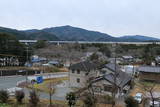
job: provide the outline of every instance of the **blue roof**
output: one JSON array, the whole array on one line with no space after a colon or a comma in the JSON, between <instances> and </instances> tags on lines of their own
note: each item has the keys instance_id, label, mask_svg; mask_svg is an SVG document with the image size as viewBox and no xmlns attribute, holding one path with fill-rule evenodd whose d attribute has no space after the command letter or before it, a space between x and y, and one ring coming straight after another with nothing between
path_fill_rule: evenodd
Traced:
<instances>
[{"instance_id":1,"label":"blue roof","mask_svg":"<svg viewBox=\"0 0 160 107\"><path fill-rule=\"evenodd\" d=\"M40 62L40 59L32 59L31 61L32 63L39 62Z\"/></svg>"}]
</instances>

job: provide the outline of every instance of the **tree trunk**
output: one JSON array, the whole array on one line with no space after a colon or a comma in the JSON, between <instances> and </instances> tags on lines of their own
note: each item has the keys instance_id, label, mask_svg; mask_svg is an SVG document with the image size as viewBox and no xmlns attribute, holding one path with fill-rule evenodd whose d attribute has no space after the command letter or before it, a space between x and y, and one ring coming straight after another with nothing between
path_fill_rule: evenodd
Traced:
<instances>
[{"instance_id":1,"label":"tree trunk","mask_svg":"<svg viewBox=\"0 0 160 107\"><path fill-rule=\"evenodd\" d=\"M150 92L152 103L152 107L154 107L154 101L153 94L150 90Z\"/></svg>"},{"instance_id":2,"label":"tree trunk","mask_svg":"<svg viewBox=\"0 0 160 107\"><path fill-rule=\"evenodd\" d=\"M52 106L52 96L51 92L49 93L50 97L50 107Z\"/></svg>"}]
</instances>

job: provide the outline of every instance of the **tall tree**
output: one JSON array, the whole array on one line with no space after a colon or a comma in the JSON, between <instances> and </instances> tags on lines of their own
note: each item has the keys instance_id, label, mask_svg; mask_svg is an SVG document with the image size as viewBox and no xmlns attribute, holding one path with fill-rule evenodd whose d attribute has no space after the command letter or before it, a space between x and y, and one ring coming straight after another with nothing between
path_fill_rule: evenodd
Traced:
<instances>
[{"instance_id":1,"label":"tall tree","mask_svg":"<svg viewBox=\"0 0 160 107\"><path fill-rule=\"evenodd\" d=\"M111 52L109 48L107 47L109 46L101 46L99 49L100 53L101 52L108 57L112 56L111 55Z\"/></svg>"},{"instance_id":2,"label":"tall tree","mask_svg":"<svg viewBox=\"0 0 160 107\"><path fill-rule=\"evenodd\" d=\"M146 65L150 65L151 63L155 58L154 49L153 51L154 44L148 44L150 45L146 45L144 48L142 56L143 60Z\"/></svg>"},{"instance_id":3,"label":"tall tree","mask_svg":"<svg viewBox=\"0 0 160 107\"><path fill-rule=\"evenodd\" d=\"M153 107L154 107L155 103L154 105L155 100L154 95L153 95L156 89L156 83L147 83L143 82L142 84L141 82L141 86L144 91L149 94L150 98L151 98L152 106Z\"/></svg>"},{"instance_id":4,"label":"tall tree","mask_svg":"<svg viewBox=\"0 0 160 107\"><path fill-rule=\"evenodd\" d=\"M46 45L46 41L44 40L39 40L34 44L34 48L38 49L39 48L44 48Z\"/></svg>"}]
</instances>

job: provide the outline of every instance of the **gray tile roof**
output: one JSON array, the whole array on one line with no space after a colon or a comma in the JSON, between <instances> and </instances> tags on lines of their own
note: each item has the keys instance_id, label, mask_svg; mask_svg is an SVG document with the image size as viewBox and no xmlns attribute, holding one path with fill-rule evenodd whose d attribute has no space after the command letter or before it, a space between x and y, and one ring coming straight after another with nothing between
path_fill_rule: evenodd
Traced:
<instances>
[{"instance_id":1,"label":"gray tile roof","mask_svg":"<svg viewBox=\"0 0 160 107\"><path fill-rule=\"evenodd\" d=\"M115 72L115 70L118 71L120 71L120 66L118 64L112 63L111 63L104 65L103 68L107 68L112 71ZM116 69L115 67L116 65Z\"/></svg>"},{"instance_id":2,"label":"gray tile roof","mask_svg":"<svg viewBox=\"0 0 160 107\"><path fill-rule=\"evenodd\" d=\"M153 73L160 73L160 67L150 66L142 66L138 68L139 73L140 72Z\"/></svg>"},{"instance_id":3,"label":"gray tile roof","mask_svg":"<svg viewBox=\"0 0 160 107\"><path fill-rule=\"evenodd\" d=\"M125 86L130 80L131 82L132 77L125 73L120 71L120 72L117 73L117 75L112 74L112 73L99 77L92 81L95 82L102 80L105 80L111 83L112 84L116 83L117 86L121 88ZM115 83L115 79L116 77L116 81Z\"/></svg>"},{"instance_id":4,"label":"gray tile roof","mask_svg":"<svg viewBox=\"0 0 160 107\"><path fill-rule=\"evenodd\" d=\"M95 70L97 67L97 65L90 61L85 61L75 64L71 65L69 68L69 69L73 69L78 70L78 69L82 71L86 71Z\"/></svg>"}]
</instances>

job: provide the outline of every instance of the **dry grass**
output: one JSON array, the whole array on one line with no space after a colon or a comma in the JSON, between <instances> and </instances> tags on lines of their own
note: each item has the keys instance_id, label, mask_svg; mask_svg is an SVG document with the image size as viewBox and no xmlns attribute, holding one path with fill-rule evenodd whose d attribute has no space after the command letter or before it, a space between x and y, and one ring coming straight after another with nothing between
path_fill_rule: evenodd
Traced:
<instances>
[{"instance_id":1,"label":"dry grass","mask_svg":"<svg viewBox=\"0 0 160 107\"><path fill-rule=\"evenodd\" d=\"M68 72L70 71L66 68L60 68L58 69L62 72Z\"/></svg>"},{"instance_id":2,"label":"dry grass","mask_svg":"<svg viewBox=\"0 0 160 107\"><path fill-rule=\"evenodd\" d=\"M159 92L160 92L160 84L156 83L146 82L142 82L136 81L134 88L131 90L130 94L131 96L135 96L137 92L138 93L142 93L145 94L145 91L143 87L144 87L143 84L146 84L147 86L151 86L155 85L154 90L154 91Z\"/></svg>"},{"instance_id":3,"label":"dry grass","mask_svg":"<svg viewBox=\"0 0 160 107\"><path fill-rule=\"evenodd\" d=\"M97 104L97 106L95 107L112 107L112 105L110 104ZM115 105L115 107L124 107L120 105L119 105Z\"/></svg>"},{"instance_id":4,"label":"dry grass","mask_svg":"<svg viewBox=\"0 0 160 107\"><path fill-rule=\"evenodd\" d=\"M3 107L29 107L29 103L28 99L24 99L22 104L17 104L16 100L14 99L16 98L12 98L9 100L9 104L5 104L7 105ZM52 101L53 107L68 107L67 102L67 101L53 100ZM45 99L41 99L38 105L38 107L47 107L49 104L49 100ZM112 105L110 104L97 104L96 107L112 107ZM83 102L78 100L76 103L75 107L82 107L83 106ZM117 105L114 107L122 107L124 106Z\"/></svg>"},{"instance_id":5,"label":"dry grass","mask_svg":"<svg viewBox=\"0 0 160 107\"><path fill-rule=\"evenodd\" d=\"M0 107L29 107L29 103L28 99L24 99L22 104L18 104L15 99L16 98L10 98L10 100L8 102L10 103L6 104L0 104ZM67 104L68 103L64 101L52 100L52 105L53 103L54 107L68 107ZM38 104L38 107L47 107L49 104L49 100L43 99L42 98Z\"/></svg>"}]
</instances>

